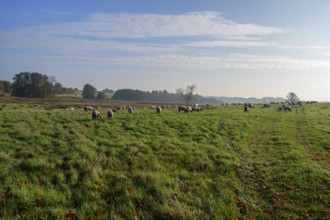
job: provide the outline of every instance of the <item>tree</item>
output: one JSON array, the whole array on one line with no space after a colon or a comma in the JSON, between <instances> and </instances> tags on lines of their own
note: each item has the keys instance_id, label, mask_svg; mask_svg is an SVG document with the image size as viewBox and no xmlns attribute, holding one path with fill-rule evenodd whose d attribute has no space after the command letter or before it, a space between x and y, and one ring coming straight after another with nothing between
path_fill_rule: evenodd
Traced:
<instances>
[{"instance_id":1,"label":"tree","mask_svg":"<svg viewBox=\"0 0 330 220\"><path fill-rule=\"evenodd\" d=\"M0 79L0 84L3 92L6 93L10 94L12 90L12 83L9 81L4 81L6 80L2 81Z\"/></svg>"},{"instance_id":2,"label":"tree","mask_svg":"<svg viewBox=\"0 0 330 220\"><path fill-rule=\"evenodd\" d=\"M0 96L3 96L5 94L4 89L3 83L0 81Z\"/></svg>"},{"instance_id":3,"label":"tree","mask_svg":"<svg viewBox=\"0 0 330 220\"><path fill-rule=\"evenodd\" d=\"M84 99L95 99L97 91L97 89L91 85L89 84L85 84L83 90L82 95Z\"/></svg>"},{"instance_id":4,"label":"tree","mask_svg":"<svg viewBox=\"0 0 330 220\"><path fill-rule=\"evenodd\" d=\"M292 104L297 104L299 102L299 98L298 97L294 92L289 92L291 93L288 93L286 97L288 102Z\"/></svg>"},{"instance_id":5,"label":"tree","mask_svg":"<svg viewBox=\"0 0 330 220\"><path fill-rule=\"evenodd\" d=\"M185 101L187 106L188 106L190 101L192 100L194 94L194 90L195 91L197 87L196 88L196 84L192 84L194 85L188 85L186 89L187 90L185 90L181 88L177 89L176 93L178 93L176 94L183 97Z\"/></svg>"},{"instance_id":6,"label":"tree","mask_svg":"<svg viewBox=\"0 0 330 220\"><path fill-rule=\"evenodd\" d=\"M104 93L113 93L116 92L112 89L109 89L107 88L101 91Z\"/></svg>"},{"instance_id":7,"label":"tree","mask_svg":"<svg viewBox=\"0 0 330 220\"><path fill-rule=\"evenodd\" d=\"M57 82L56 82L54 86L55 88L55 90L57 94L61 94L63 91L63 87L61 83Z\"/></svg>"},{"instance_id":8,"label":"tree","mask_svg":"<svg viewBox=\"0 0 330 220\"><path fill-rule=\"evenodd\" d=\"M141 101L145 100L146 95L147 93L143 91L139 90L127 89L118 89L113 95L111 99L114 100L120 100L137 101Z\"/></svg>"},{"instance_id":9,"label":"tree","mask_svg":"<svg viewBox=\"0 0 330 220\"><path fill-rule=\"evenodd\" d=\"M97 96L96 98L100 100L104 100L106 97L105 93L103 92L99 92L98 91Z\"/></svg>"},{"instance_id":10,"label":"tree","mask_svg":"<svg viewBox=\"0 0 330 220\"><path fill-rule=\"evenodd\" d=\"M23 72L14 75L13 79L14 81L12 85L12 96L22 97L35 98L43 98L52 97L54 93L53 92L54 88L55 77L50 77L50 78L46 75L36 72L31 73L29 72Z\"/></svg>"}]
</instances>

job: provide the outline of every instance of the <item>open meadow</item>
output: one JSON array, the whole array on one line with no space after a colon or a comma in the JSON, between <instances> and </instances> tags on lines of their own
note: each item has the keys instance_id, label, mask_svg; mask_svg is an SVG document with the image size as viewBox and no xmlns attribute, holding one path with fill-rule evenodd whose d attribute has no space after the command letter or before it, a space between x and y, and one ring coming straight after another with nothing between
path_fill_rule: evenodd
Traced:
<instances>
[{"instance_id":1,"label":"open meadow","mask_svg":"<svg viewBox=\"0 0 330 220\"><path fill-rule=\"evenodd\" d=\"M267 109L259 105L245 113L242 105L216 106L205 107L201 112L179 113L177 108L166 108L158 115L154 109L138 107L133 114L128 114L127 109L116 112L110 121L106 116L107 107L101 108L103 119L92 120L90 112L86 112L81 108L70 112L62 108L50 108L41 104L21 103L0 103L0 219L150 219L330 219L330 104L326 103L297 106L292 106L292 112L279 111L276 104Z\"/></svg>"}]
</instances>

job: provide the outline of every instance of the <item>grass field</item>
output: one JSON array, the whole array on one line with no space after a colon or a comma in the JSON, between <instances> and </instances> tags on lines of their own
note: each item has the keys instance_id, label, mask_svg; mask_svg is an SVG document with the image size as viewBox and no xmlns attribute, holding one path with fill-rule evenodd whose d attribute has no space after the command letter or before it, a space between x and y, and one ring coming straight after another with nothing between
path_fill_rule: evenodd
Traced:
<instances>
[{"instance_id":1,"label":"grass field","mask_svg":"<svg viewBox=\"0 0 330 220\"><path fill-rule=\"evenodd\" d=\"M318 104L299 106L294 106L292 112L280 112L274 104L269 110L257 106L246 113L241 106L209 107L198 113L180 113L174 108L164 109L160 114L156 114L154 109L137 108L135 114L129 115L125 109L116 113L111 121L105 117L96 121L91 120L91 115L80 109L73 111L49 108L36 104L0 103L0 219L149 219L330 219L330 104ZM101 111L105 115L106 109Z\"/></svg>"}]
</instances>

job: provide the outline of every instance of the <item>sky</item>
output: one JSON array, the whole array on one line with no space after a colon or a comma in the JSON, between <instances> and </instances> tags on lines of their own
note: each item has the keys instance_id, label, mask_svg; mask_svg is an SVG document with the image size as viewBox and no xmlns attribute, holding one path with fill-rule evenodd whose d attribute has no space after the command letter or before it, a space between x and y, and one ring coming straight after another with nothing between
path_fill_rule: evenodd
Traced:
<instances>
[{"instance_id":1,"label":"sky","mask_svg":"<svg viewBox=\"0 0 330 220\"><path fill-rule=\"evenodd\" d=\"M82 89L87 82L100 90L107 88L116 90L126 88L148 91L155 90L165 90L173 92L188 85L197 84L196 93L205 96L251 97L284 97L290 92L294 92L301 100L330 101L330 1L322 0L202 0L168 0L164 1L146 0L55 0L2 0L0 4L0 80L12 80L15 74L26 71L37 72L53 77L64 86Z\"/></svg>"}]
</instances>

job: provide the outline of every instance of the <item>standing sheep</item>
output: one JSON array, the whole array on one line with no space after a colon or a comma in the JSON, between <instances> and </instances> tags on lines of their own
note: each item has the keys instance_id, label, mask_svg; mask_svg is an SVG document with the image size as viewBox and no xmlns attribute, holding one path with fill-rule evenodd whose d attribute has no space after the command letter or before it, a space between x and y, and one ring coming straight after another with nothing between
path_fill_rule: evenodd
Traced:
<instances>
[{"instance_id":1,"label":"standing sheep","mask_svg":"<svg viewBox=\"0 0 330 220\"><path fill-rule=\"evenodd\" d=\"M270 108L270 104L266 103L264 103L263 106L263 108Z\"/></svg>"},{"instance_id":2,"label":"standing sheep","mask_svg":"<svg viewBox=\"0 0 330 220\"><path fill-rule=\"evenodd\" d=\"M98 111L94 109L92 112L92 119L94 120L100 118L102 118L101 113Z\"/></svg>"},{"instance_id":3,"label":"standing sheep","mask_svg":"<svg viewBox=\"0 0 330 220\"><path fill-rule=\"evenodd\" d=\"M133 114L134 112L134 108L130 106L128 108L128 112L129 114Z\"/></svg>"},{"instance_id":4,"label":"standing sheep","mask_svg":"<svg viewBox=\"0 0 330 220\"><path fill-rule=\"evenodd\" d=\"M249 110L249 105L248 104L244 104L244 112L248 112Z\"/></svg>"},{"instance_id":5,"label":"standing sheep","mask_svg":"<svg viewBox=\"0 0 330 220\"><path fill-rule=\"evenodd\" d=\"M110 108L107 113L107 117L110 119L112 119L114 114L112 110Z\"/></svg>"},{"instance_id":6,"label":"standing sheep","mask_svg":"<svg viewBox=\"0 0 330 220\"><path fill-rule=\"evenodd\" d=\"M156 113L160 113L162 110L163 109L159 106L157 106L156 111Z\"/></svg>"}]
</instances>

